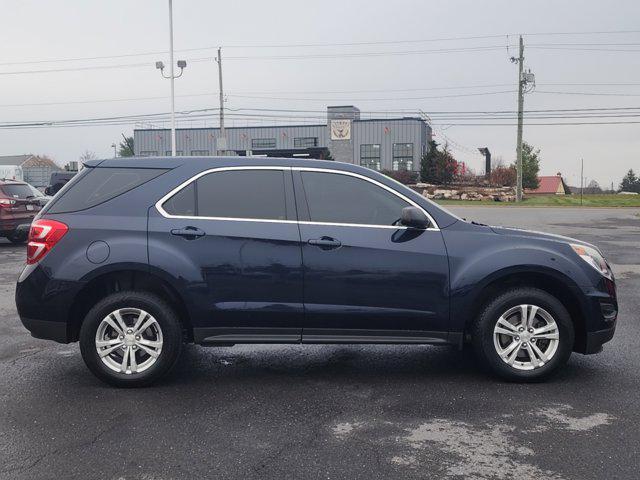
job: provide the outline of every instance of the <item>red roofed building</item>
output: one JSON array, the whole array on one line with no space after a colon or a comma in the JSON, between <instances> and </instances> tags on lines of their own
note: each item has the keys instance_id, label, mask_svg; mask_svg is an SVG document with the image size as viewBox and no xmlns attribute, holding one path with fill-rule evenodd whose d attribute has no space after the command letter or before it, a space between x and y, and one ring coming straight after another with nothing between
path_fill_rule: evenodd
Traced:
<instances>
[{"instance_id":1,"label":"red roofed building","mask_svg":"<svg viewBox=\"0 0 640 480\"><path fill-rule=\"evenodd\" d=\"M561 173L558 173L554 176L539 176L539 187L536 189L529 189L525 190L525 193L531 195L564 195L570 192L568 187L562 178Z\"/></svg>"}]
</instances>

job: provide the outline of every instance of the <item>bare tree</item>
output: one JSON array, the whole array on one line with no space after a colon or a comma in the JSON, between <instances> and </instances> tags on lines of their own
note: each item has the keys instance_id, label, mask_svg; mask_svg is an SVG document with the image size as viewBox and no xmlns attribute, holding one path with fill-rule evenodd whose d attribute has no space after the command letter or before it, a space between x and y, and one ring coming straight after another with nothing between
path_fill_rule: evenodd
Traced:
<instances>
[{"instance_id":1,"label":"bare tree","mask_svg":"<svg viewBox=\"0 0 640 480\"><path fill-rule=\"evenodd\" d=\"M93 152L89 150L85 150L80 156L79 158L80 162L84 162L97 159L97 155Z\"/></svg>"}]
</instances>

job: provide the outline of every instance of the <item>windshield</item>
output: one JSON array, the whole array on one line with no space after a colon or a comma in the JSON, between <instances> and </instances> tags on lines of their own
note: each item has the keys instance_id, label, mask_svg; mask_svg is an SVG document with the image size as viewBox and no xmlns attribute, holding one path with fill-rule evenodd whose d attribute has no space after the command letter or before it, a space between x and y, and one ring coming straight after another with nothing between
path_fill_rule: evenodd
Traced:
<instances>
[{"instance_id":1,"label":"windshield","mask_svg":"<svg viewBox=\"0 0 640 480\"><path fill-rule=\"evenodd\" d=\"M5 184L0 187L0 190L7 196L11 198L24 199L33 197L34 195L29 185L25 184Z\"/></svg>"}]
</instances>

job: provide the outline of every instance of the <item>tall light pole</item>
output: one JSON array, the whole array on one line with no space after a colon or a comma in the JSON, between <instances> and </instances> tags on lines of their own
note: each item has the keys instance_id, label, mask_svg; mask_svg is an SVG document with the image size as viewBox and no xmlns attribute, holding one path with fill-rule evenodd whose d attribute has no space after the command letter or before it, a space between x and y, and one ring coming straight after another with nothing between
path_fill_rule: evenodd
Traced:
<instances>
[{"instance_id":1,"label":"tall light pole","mask_svg":"<svg viewBox=\"0 0 640 480\"><path fill-rule=\"evenodd\" d=\"M111 144L112 149L113 147L114 153L114 158L117 158L117 146L115 142Z\"/></svg>"},{"instance_id":2,"label":"tall light pole","mask_svg":"<svg viewBox=\"0 0 640 480\"><path fill-rule=\"evenodd\" d=\"M174 80L182 76L184 68L186 67L186 61L182 60L177 61L177 65L180 69L180 73L178 75L174 75L174 59L173 36L173 25L172 4L172 0L168 0L169 10L169 26L170 40L169 44L170 64L170 71L168 76L165 76L164 72L165 64L161 61L156 62L156 68L160 70L163 77L170 79L171 101L171 148L172 156L176 156L176 139L175 116L175 97Z\"/></svg>"}]
</instances>

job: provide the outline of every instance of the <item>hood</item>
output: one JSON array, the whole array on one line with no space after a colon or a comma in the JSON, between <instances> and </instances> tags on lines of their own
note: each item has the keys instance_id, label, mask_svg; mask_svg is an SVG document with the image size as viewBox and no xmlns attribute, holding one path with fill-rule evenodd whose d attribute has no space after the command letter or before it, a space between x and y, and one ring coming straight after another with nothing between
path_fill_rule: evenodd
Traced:
<instances>
[{"instance_id":1,"label":"hood","mask_svg":"<svg viewBox=\"0 0 640 480\"><path fill-rule=\"evenodd\" d=\"M497 234L514 236L539 239L565 243L575 243L585 245L599 250L597 247L584 241L573 238L560 235L515 228L496 226L490 226L491 230Z\"/></svg>"}]
</instances>

